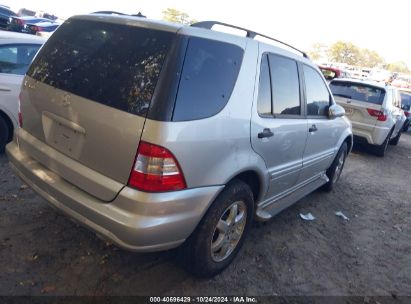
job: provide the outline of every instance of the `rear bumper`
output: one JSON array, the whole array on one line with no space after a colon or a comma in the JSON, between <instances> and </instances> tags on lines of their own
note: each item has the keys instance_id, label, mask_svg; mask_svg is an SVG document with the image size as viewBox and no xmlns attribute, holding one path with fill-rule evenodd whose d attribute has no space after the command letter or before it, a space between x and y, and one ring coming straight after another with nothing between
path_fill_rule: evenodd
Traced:
<instances>
[{"instance_id":1,"label":"rear bumper","mask_svg":"<svg viewBox=\"0 0 411 304\"><path fill-rule=\"evenodd\" d=\"M125 186L112 202L107 203L85 192L62 178L42 165L19 148L17 142L13 141L5 148L12 168L19 177L53 206L69 215L81 224L91 229L104 238L127 250L139 252L149 252L169 249L179 246L192 233L211 203L224 186L215 186L163 193L145 193Z\"/></svg>"},{"instance_id":2,"label":"rear bumper","mask_svg":"<svg viewBox=\"0 0 411 304\"><path fill-rule=\"evenodd\" d=\"M352 122L352 131L355 138L361 138L367 142L368 144L377 145L381 145L387 137L390 130L390 128L388 127L381 127L373 125L369 125L356 122Z\"/></svg>"}]
</instances>

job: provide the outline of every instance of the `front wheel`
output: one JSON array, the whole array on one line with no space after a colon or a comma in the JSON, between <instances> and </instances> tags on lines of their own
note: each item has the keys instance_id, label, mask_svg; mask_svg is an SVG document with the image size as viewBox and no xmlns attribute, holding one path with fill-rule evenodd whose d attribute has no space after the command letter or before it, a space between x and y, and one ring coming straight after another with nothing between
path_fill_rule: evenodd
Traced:
<instances>
[{"instance_id":1,"label":"front wheel","mask_svg":"<svg viewBox=\"0 0 411 304\"><path fill-rule=\"evenodd\" d=\"M195 275L202 277L211 277L221 272L232 262L242 245L253 220L254 208L254 202L253 195L249 186L240 180L235 180L227 185L211 206L194 232L182 247L182 251L180 256L186 269Z\"/></svg>"},{"instance_id":2,"label":"front wheel","mask_svg":"<svg viewBox=\"0 0 411 304\"><path fill-rule=\"evenodd\" d=\"M343 169L345 162L348 150L347 144L345 141L340 148L338 152L336 157L326 173L329 180L323 187L323 189L327 191L331 191L338 180L339 179Z\"/></svg>"}]
</instances>

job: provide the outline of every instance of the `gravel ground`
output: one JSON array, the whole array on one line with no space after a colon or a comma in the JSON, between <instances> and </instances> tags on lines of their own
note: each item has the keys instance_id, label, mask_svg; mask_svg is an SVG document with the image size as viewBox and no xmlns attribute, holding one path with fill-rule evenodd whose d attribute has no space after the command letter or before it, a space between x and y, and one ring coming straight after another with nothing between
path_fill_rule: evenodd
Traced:
<instances>
[{"instance_id":1,"label":"gravel ground","mask_svg":"<svg viewBox=\"0 0 411 304\"><path fill-rule=\"evenodd\" d=\"M376 157L363 148L356 148L349 157L338 185L330 194L317 190L267 223L255 225L234 263L222 274L211 279L196 279L177 265L175 251L151 254L138 254L126 252L100 240L91 232L75 224L67 217L50 208L45 201L28 188L11 172L6 156L0 154L0 295L226 295L383 295L392 296L411 295L411 133L403 135L398 146L390 146L386 158ZM317 218L313 221L305 221L298 217L300 213L310 212ZM335 215L335 211L342 211L350 220L345 220Z\"/></svg>"}]
</instances>

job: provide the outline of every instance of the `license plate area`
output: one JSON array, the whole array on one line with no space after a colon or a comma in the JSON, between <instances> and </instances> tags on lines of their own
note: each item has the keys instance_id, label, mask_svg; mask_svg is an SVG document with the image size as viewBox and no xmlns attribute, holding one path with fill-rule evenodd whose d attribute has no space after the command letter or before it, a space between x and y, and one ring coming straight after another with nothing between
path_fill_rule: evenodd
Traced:
<instances>
[{"instance_id":1,"label":"license plate area","mask_svg":"<svg viewBox=\"0 0 411 304\"><path fill-rule=\"evenodd\" d=\"M84 128L75 123L49 112L42 112L42 121L44 134L47 144L51 146L61 152L71 157L78 158L84 145L86 132Z\"/></svg>"},{"instance_id":2,"label":"license plate area","mask_svg":"<svg viewBox=\"0 0 411 304\"><path fill-rule=\"evenodd\" d=\"M346 115L348 116L352 116L354 114L354 110L351 108L344 107Z\"/></svg>"}]
</instances>

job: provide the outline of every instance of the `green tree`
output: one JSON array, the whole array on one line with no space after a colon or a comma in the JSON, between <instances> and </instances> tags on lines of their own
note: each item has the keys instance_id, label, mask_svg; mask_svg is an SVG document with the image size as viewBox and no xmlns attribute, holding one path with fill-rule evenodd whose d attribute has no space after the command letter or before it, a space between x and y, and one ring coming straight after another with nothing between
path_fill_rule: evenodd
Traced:
<instances>
[{"instance_id":1,"label":"green tree","mask_svg":"<svg viewBox=\"0 0 411 304\"><path fill-rule=\"evenodd\" d=\"M333 44L329 47L328 54L329 59L332 61L344 63L351 65L358 65L361 60L360 49L356 46L350 42L338 41L337 42Z\"/></svg>"},{"instance_id":2,"label":"green tree","mask_svg":"<svg viewBox=\"0 0 411 304\"><path fill-rule=\"evenodd\" d=\"M410 73L411 72L408 67L406 63L403 61L397 61L399 62L395 62L387 64L386 69L392 72Z\"/></svg>"},{"instance_id":3,"label":"green tree","mask_svg":"<svg viewBox=\"0 0 411 304\"><path fill-rule=\"evenodd\" d=\"M177 23L180 23L188 25L196 22L196 20L192 19L190 19L189 15L186 13L173 8L167 8L166 10L162 11L162 15L163 15L162 19L166 21Z\"/></svg>"},{"instance_id":4,"label":"green tree","mask_svg":"<svg viewBox=\"0 0 411 304\"><path fill-rule=\"evenodd\" d=\"M371 50L364 48L366 49L361 49L359 66L360 65L366 67L373 68L384 64L385 62L384 58L383 58L375 51Z\"/></svg>"},{"instance_id":5,"label":"green tree","mask_svg":"<svg viewBox=\"0 0 411 304\"><path fill-rule=\"evenodd\" d=\"M310 51L308 51L308 55L313 61L317 61L324 58L326 54L326 51L325 51L327 47L325 44L319 43L314 43L312 46Z\"/></svg>"}]
</instances>

